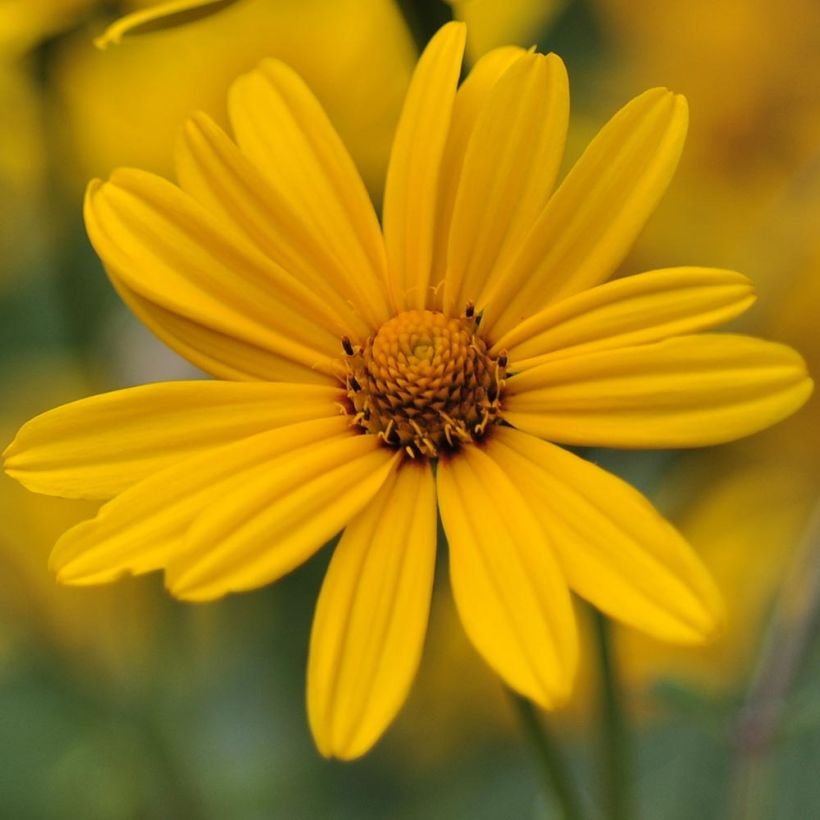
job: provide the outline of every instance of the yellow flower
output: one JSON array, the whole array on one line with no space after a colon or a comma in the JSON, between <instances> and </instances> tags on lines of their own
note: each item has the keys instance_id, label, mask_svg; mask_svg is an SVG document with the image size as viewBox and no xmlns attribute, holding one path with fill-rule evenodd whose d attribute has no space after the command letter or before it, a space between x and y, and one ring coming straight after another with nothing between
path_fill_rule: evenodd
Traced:
<instances>
[{"instance_id":1,"label":"yellow flower","mask_svg":"<svg viewBox=\"0 0 820 820\"><path fill-rule=\"evenodd\" d=\"M20 56L33 47L45 37L71 25L83 13L99 0L5 0L0 6L0 54L7 58L13 55Z\"/></svg>"},{"instance_id":2,"label":"yellow flower","mask_svg":"<svg viewBox=\"0 0 820 820\"><path fill-rule=\"evenodd\" d=\"M0 587L0 637L7 628L24 646L35 644L72 668L76 674L93 680L96 687L134 675L134 664L147 663L150 636L157 626L157 595L138 581L116 587L101 587L93 590L57 587L46 567L47 552L62 532L94 514L97 505L87 502L49 498L29 493L6 476L0 476L0 575L5 581ZM79 392L80 385L87 385L68 360L27 361L27 372L24 379L6 375L7 396L15 398L7 403L0 418L0 435L9 435L31 409Z\"/></svg>"},{"instance_id":3,"label":"yellow flower","mask_svg":"<svg viewBox=\"0 0 820 820\"><path fill-rule=\"evenodd\" d=\"M633 488L553 443L632 447L699 446L743 436L782 419L804 402L812 388L801 358L788 347L740 336L692 333L734 317L753 301L749 281L734 272L696 268L666 269L608 282L672 176L684 140L686 101L661 88L643 93L613 117L553 193L568 121L568 80L561 60L509 47L486 54L457 91L466 27L454 22L437 33L418 63L397 129L386 184L382 231L351 159L306 85L286 65L271 59L233 85L227 102L236 143L203 114L188 121L177 152L178 186L143 171L121 170L89 187L85 206L88 232L120 295L157 335L219 380L148 385L98 396L51 411L25 425L6 452L7 472L36 492L112 499L95 518L65 533L50 559L62 582L88 584L163 568L172 594L198 602L269 583L297 567L342 529L317 605L308 668L308 718L321 753L353 759L374 744L405 700L421 654L432 588L438 506L449 545L451 582L460 619L479 653L509 686L547 708L560 703L570 691L578 647L569 588L613 616L664 640L697 644L718 628L721 604L713 583L685 541Z\"/></svg>"},{"instance_id":4,"label":"yellow flower","mask_svg":"<svg viewBox=\"0 0 820 820\"><path fill-rule=\"evenodd\" d=\"M100 51L90 43L95 26L60 44L55 58L54 93L70 161L63 170L69 183L84 186L90 176L106 176L116 167L129 164L166 175L172 172L171 144L190 111L204 110L223 126L227 124L224 101L230 82L266 57L276 57L292 66L311 87L340 133L372 192L381 191L392 136L415 59L412 39L393 0L246 0L194 24L128 40L123 46Z\"/></svg>"}]
</instances>

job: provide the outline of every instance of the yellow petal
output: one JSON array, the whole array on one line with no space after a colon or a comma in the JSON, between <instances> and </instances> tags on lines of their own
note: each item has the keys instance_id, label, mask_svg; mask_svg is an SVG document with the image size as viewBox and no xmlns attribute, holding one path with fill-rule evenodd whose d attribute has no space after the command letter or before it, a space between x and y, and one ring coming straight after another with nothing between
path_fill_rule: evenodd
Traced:
<instances>
[{"instance_id":1,"label":"yellow petal","mask_svg":"<svg viewBox=\"0 0 820 820\"><path fill-rule=\"evenodd\" d=\"M753 285L749 279L732 271L708 268L683 267L648 272L615 280L575 295L547 307L513 328L494 344L492 351L495 356L506 349L513 370L527 369L544 362L590 352L647 343L712 327L728 321L747 309L754 301Z\"/></svg>"},{"instance_id":2,"label":"yellow petal","mask_svg":"<svg viewBox=\"0 0 820 820\"><path fill-rule=\"evenodd\" d=\"M485 329L497 338L547 304L586 289L608 278L623 259L665 190L676 168L687 130L688 116L685 99L664 89L653 89L637 97L617 113L594 139L550 200L507 269L499 274L497 285L486 297L492 306Z\"/></svg>"},{"instance_id":3,"label":"yellow petal","mask_svg":"<svg viewBox=\"0 0 820 820\"><path fill-rule=\"evenodd\" d=\"M32 491L75 498L110 498L139 481L191 455L277 427L338 414L339 389L312 385L192 381L153 384L97 395L55 408L25 423L4 453L6 472Z\"/></svg>"},{"instance_id":4,"label":"yellow petal","mask_svg":"<svg viewBox=\"0 0 820 820\"><path fill-rule=\"evenodd\" d=\"M689 545L641 494L620 479L560 448L513 429L499 426L487 444L487 453L525 489L530 508L547 530L571 588L606 613L661 640L682 643L700 643L713 636L722 623L722 602L714 583Z\"/></svg>"},{"instance_id":5,"label":"yellow petal","mask_svg":"<svg viewBox=\"0 0 820 820\"><path fill-rule=\"evenodd\" d=\"M449 545L451 582L456 605L467 635L487 662L510 687L547 708L556 706L569 695L577 661L577 639L575 623L567 585L544 530L531 511L510 477L480 449L471 445L438 465L437 486L441 517Z\"/></svg>"},{"instance_id":6,"label":"yellow petal","mask_svg":"<svg viewBox=\"0 0 820 820\"><path fill-rule=\"evenodd\" d=\"M355 266L356 260L336 253L329 236L318 231L312 221L262 175L213 120L200 111L186 122L177 145L176 166L180 186L225 223L254 243L262 252L311 288L343 319L352 339L362 339L371 334L388 316L385 285L374 273Z\"/></svg>"},{"instance_id":7,"label":"yellow petal","mask_svg":"<svg viewBox=\"0 0 820 820\"><path fill-rule=\"evenodd\" d=\"M433 475L429 463L406 461L387 481L370 504L351 521L335 551L318 600L311 637L307 692L310 723L318 748L324 755L350 759L363 755L377 741L405 701L420 661L427 624L433 582L436 547L436 501Z\"/></svg>"},{"instance_id":8,"label":"yellow petal","mask_svg":"<svg viewBox=\"0 0 820 820\"><path fill-rule=\"evenodd\" d=\"M244 381L290 382L338 386L338 379L326 372L305 366L265 348L219 331L206 323L202 323L161 307L137 294L116 276L111 269L105 268L113 287L135 315L162 341L200 369L220 379Z\"/></svg>"},{"instance_id":9,"label":"yellow petal","mask_svg":"<svg viewBox=\"0 0 820 820\"><path fill-rule=\"evenodd\" d=\"M59 540L49 561L61 582L73 584L90 584L110 581L125 573L140 574L167 566L184 549L184 535L192 522L233 488L241 487L261 472L268 472L275 458L285 453L299 454L316 447L316 441L328 447L338 438L350 438L349 423L345 417L336 417L305 422L262 433L230 444L208 450L177 463L139 482L103 506L96 517L71 529Z\"/></svg>"},{"instance_id":10,"label":"yellow petal","mask_svg":"<svg viewBox=\"0 0 820 820\"><path fill-rule=\"evenodd\" d=\"M356 289L356 307L367 310L370 321L381 324L389 315L386 297L386 266L384 245L376 215L363 182L350 156L313 93L295 72L280 61L269 59L262 62L256 70L239 78L230 89L228 103L230 119L239 146L275 190L277 199L290 210L291 221L310 233L313 250L318 245L335 260L327 276L333 275L334 269L342 269L346 286Z\"/></svg>"},{"instance_id":11,"label":"yellow petal","mask_svg":"<svg viewBox=\"0 0 820 820\"><path fill-rule=\"evenodd\" d=\"M151 303L229 336L270 351L309 369L319 369L331 374L339 349L339 337L348 331L321 299L306 286L259 253L247 241L202 208L176 186L152 174L128 169L116 170L108 183L90 183L86 199L85 219L91 241L109 270L132 290Z\"/></svg>"},{"instance_id":12,"label":"yellow petal","mask_svg":"<svg viewBox=\"0 0 820 820\"><path fill-rule=\"evenodd\" d=\"M452 219L444 293L444 310L458 314L469 301L483 309L481 298L497 267L504 268L504 261L527 233L549 197L562 159L569 114L569 92L566 68L556 55L525 54L518 59L493 86L477 120L468 144L461 172Z\"/></svg>"},{"instance_id":13,"label":"yellow petal","mask_svg":"<svg viewBox=\"0 0 820 820\"><path fill-rule=\"evenodd\" d=\"M790 347L743 336L712 334L677 337L652 344L585 354L540 365L509 379L502 416L513 425L541 437L568 444L617 447L692 447L726 442L761 430L789 416L805 402L814 387L800 356Z\"/></svg>"},{"instance_id":14,"label":"yellow petal","mask_svg":"<svg viewBox=\"0 0 820 820\"><path fill-rule=\"evenodd\" d=\"M410 85L394 139L387 176L383 212L384 232L393 297L398 308L425 308L433 299L429 291L440 175L466 37L465 26L460 23L448 23L434 36L421 56Z\"/></svg>"},{"instance_id":15,"label":"yellow petal","mask_svg":"<svg viewBox=\"0 0 820 820\"><path fill-rule=\"evenodd\" d=\"M134 36L162 30L190 23L215 13L237 2L237 0L168 0L147 8L135 11L117 20L93 41L98 48L103 49L120 43L125 36Z\"/></svg>"},{"instance_id":16,"label":"yellow petal","mask_svg":"<svg viewBox=\"0 0 820 820\"><path fill-rule=\"evenodd\" d=\"M443 288L439 287L445 275L451 222L467 147L478 117L496 83L513 64L527 53L517 46L505 46L489 52L478 61L457 91L453 107L451 122L440 170L439 191L436 203L436 216L431 281L435 291L434 303L440 310L443 305Z\"/></svg>"},{"instance_id":17,"label":"yellow petal","mask_svg":"<svg viewBox=\"0 0 820 820\"><path fill-rule=\"evenodd\" d=\"M174 559L165 576L173 595L190 600L210 600L231 592L250 589L272 582L301 564L342 529L373 497L401 457L382 445L377 436L352 434L333 441L320 440L298 452L286 450L277 458L269 460L264 468L227 492L195 521L186 536L184 552Z\"/></svg>"}]
</instances>

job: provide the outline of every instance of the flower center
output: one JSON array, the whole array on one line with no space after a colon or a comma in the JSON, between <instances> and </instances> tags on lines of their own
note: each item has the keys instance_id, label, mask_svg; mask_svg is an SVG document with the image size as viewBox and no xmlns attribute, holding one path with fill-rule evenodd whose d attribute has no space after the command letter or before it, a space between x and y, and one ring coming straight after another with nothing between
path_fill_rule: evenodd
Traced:
<instances>
[{"instance_id":1,"label":"flower center","mask_svg":"<svg viewBox=\"0 0 820 820\"><path fill-rule=\"evenodd\" d=\"M464 318L450 318L441 313L427 310L411 310L399 314L385 323L359 348L354 348L348 339L342 340L346 355L348 396L353 407L354 422L367 432L380 436L388 446L404 449L411 457L437 457L440 450L455 450L461 444L481 439L499 418L499 400L504 384L506 356L495 358L488 354L486 342L478 335L473 310L469 307Z\"/></svg>"}]
</instances>

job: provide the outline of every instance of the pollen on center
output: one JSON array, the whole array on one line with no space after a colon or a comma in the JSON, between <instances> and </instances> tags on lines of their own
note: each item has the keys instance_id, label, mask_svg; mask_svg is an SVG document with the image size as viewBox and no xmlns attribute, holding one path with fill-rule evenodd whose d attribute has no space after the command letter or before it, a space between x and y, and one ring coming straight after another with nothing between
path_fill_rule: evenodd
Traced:
<instances>
[{"instance_id":1,"label":"pollen on center","mask_svg":"<svg viewBox=\"0 0 820 820\"><path fill-rule=\"evenodd\" d=\"M362 346L354 346L347 338L343 339L347 372L346 382L354 423L364 431L379 436L388 446L404 450L412 457L436 457L443 451L455 451L461 444L482 439L498 419L506 369L506 356L492 357L478 331L478 322L469 307L464 317L454 318L435 311L415 310L403 312L387 321Z\"/></svg>"}]
</instances>

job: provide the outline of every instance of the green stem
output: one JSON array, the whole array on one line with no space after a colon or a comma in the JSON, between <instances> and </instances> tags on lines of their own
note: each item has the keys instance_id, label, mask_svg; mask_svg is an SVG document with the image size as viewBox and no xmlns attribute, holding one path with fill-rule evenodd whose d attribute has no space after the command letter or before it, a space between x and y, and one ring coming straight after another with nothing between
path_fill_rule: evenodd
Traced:
<instances>
[{"instance_id":1,"label":"green stem","mask_svg":"<svg viewBox=\"0 0 820 820\"><path fill-rule=\"evenodd\" d=\"M729 784L731 805L728 816L736 820L754 820L763 816L767 809L763 798L772 776L772 759L790 696L820 623L820 499L815 503L790 563L789 571L781 586L747 695L739 714L734 735L735 747L735 760Z\"/></svg>"},{"instance_id":2,"label":"green stem","mask_svg":"<svg viewBox=\"0 0 820 820\"><path fill-rule=\"evenodd\" d=\"M531 702L511 691L507 690L525 735L540 763L541 772L548 794L554 795L561 810L563 820L582 820L583 816L574 789L570 772L560 754L557 746L546 730Z\"/></svg>"},{"instance_id":3,"label":"green stem","mask_svg":"<svg viewBox=\"0 0 820 820\"><path fill-rule=\"evenodd\" d=\"M443 0L397 0L401 12L413 37L420 53L438 29L443 25L453 19L453 14L451 6Z\"/></svg>"},{"instance_id":4,"label":"green stem","mask_svg":"<svg viewBox=\"0 0 820 820\"><path fill-rule=\"evenodd\" d=\"M158 774L165 782L165 796L171 816L193 820L204 820L208 815L196 784L178 758L178 754L172 745L166 729L153 714L137 712L133 717L136 727L140 731L151 760Z\"/></svg>"},{"instance_id":5,"label":"green stem","mask_svg":"<svg viewBox=\"0 0 820 820\"><path fill-rule=\"evenodd\" d=\"M600 669L601 703L601 757L603 788L603 804L606 808L606 816L612 820L628 820L632 817L631 780L631 758L626 717L611 639L610 626L605 616L595 610L594 614L595 634Z\"/></svg>"}]
</instances>

